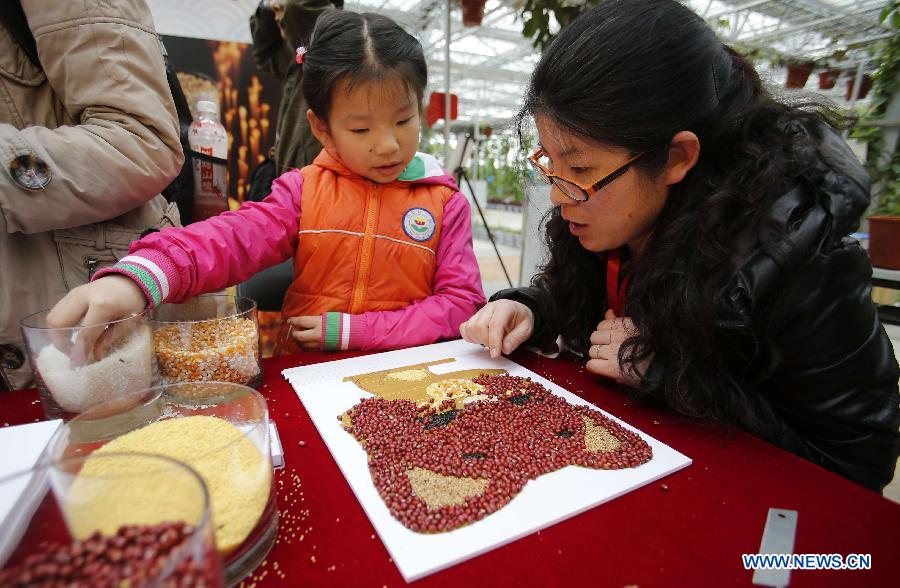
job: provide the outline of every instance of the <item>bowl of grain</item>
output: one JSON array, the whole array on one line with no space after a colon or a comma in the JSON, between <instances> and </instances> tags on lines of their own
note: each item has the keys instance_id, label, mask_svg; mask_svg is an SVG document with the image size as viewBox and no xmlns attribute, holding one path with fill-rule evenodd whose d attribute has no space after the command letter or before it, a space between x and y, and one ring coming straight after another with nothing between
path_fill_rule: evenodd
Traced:
<instances>
[{"instance_id":1,"label":"bowl of grain","mask_svg":"<svg viewBox=\"0 0 900 588\"><path fill-rule=\"evenodd\" d=\"M204 481L209 492L216 545L223 562L226 581L231 586L261 563L273 544L277 533L278 520L269 443L269 419L266 401L260 394L247 386L226 382L195 382L170 384L131 393L113 403L97 405L60 427L48 445L47 459L52 461L74 457L92 458L112 454L154 454L183 462L195 470Z\"/></svg>"},{"instance_id":2,"label":"bowl of grain","mask_svg":"<svg viewBox=\"0 0 900 588\"><path fill-rule=\"evenodd\" d=\"M156 454L111 454L69 458L46 464L0 479L0 494L11 500L10 511L4 519L0 535L0 586L129 586L133 588L155 586L204 586L208 588L225 587L221 561L215 546L209 496L205 483L195 470L180 462Z\"/></svg>"},{"instance_id":3,"label":"bowl of grain","mask_svg":"<svg viewBox=\"0 0 900 588\"><path fill-rule=\"evenodd\" d=\"M67 420L97 404L109 402L127 391L144 389L158 384L151 330L146 312L112 322L63 328L48 327L47 318L50 311L45 310L23 318L20 324L44 411L48 419L62 418Z\"/></svg>"},{"instance_id":4,"label":"bowl of grain","mask_svg":"<svg viewBox=\"0 0 900 588\"><path fill-rule=\"evenodd\" d=\"M149 323L153 331L153 343L162 384L182 382L211 381L229 382L258 387L263 381L256 302L249 298L216 294L199 296L181 304L164 304L151 311Z\"/></svg>"}]
</instances>

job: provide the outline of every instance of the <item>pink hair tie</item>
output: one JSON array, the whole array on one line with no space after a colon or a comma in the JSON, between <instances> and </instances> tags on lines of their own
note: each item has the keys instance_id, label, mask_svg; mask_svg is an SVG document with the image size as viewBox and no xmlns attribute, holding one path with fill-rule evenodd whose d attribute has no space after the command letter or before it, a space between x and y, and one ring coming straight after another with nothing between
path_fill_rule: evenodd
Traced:
<instances>
[{"instance_id":1,"label":"pink hair tie","mask_svg":"<svg viewBox=\"0 0 900 588\"><path fill-rule=\"evenodd\" d=\"M304 57L307 52L307 48L302 46L301 46L297 48L296 53L296 61L298 64L302 64L304 59Z\"/></svg>"}]
</instances>

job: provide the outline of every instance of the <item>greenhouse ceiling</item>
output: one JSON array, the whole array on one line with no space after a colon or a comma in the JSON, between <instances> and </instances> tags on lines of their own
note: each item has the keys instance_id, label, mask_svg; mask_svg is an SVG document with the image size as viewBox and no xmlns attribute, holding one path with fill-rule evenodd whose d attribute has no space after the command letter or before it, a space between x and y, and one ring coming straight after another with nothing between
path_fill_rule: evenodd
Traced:
<instances>
[{"instance_id":1,"label":"greenhouse ceiling","mask_svg":"<svg viewBox=\"0 0 900 588\"><path fill-rule=\"evenodd\" d=\"M890 29L877 21L885 0L687 0L686 4L707 20L717 31L724 42L757 52L765 62L790 59L808 60L851 68L869 59L868 51L875 43L891 34ZM509 121L520 103L528 76L538 58L538 51L521 35L522 24L515 0L487 0L481 27L463 27L461 13L457 1L453 0L450 24L450 90L459 97L459 118L461 122L501 125ZM418 36L426 50L431 90L441 91L445 88L446 0L352 0L344 5L350 10L381 13L394 19Z\"/></svg>"}]
</instances>

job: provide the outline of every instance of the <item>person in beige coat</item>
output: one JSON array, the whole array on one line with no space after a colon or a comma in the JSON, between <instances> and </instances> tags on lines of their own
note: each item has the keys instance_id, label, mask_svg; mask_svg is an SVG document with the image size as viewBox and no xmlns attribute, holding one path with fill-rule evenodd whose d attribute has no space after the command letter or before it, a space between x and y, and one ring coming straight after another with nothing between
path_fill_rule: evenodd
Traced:
<instances>
[{"instance_id":1,"label":"person in beige coat","mask_svg":"<svg viewBox=\"0 0 900 588\"><path fill-rule=\"evenodd\" d=\"M126 255L129 244L147 230L178 223L177 209L159 194L179 172L183 159L175 108L165 75L164 60L149 9L143 0L113 0L106 2L48 2L44 0L7 1L0 24L0 221L0 389L27 387L33 383L19 328L21 318L52 306L72 288L87 282L93 271Z\"/></svg>"}]
</instances>

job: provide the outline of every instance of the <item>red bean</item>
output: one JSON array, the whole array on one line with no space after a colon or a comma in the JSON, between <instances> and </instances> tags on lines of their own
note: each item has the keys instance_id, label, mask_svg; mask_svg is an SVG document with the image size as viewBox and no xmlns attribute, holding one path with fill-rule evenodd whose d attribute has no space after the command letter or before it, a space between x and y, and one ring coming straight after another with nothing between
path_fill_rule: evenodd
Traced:
<instances>
[{"instance_id":1,"label":"red bean","mask_svg":"<svg viewBox=\"0 0 900 588\"><path fill-rule=\"evenodd\" d=\"M652 458L652 450L639 436L590 408L574 406L527 378L481 375L473 381L483 386L490 400L472 402L459 410L453 401L445 401L436 409L429 407L419 408L410 401L389 401L378 398L365 399L348 412L353 427L347 430L365 447L370 457L370 472L377 489L394 516L409 528L421 532L438 532L450 530L478 520L501 508L531 480L571 464L594 468L617 469L639 465ZM463 504L448 504L429 509L424 499L414 493L407 472L418 467L441 475L489 481L481 495L465 497ZM605 429L620 445L611 451L588 451L585 446L586 428L584 418Z\"/></svg>"},{"instance_id":2,"label":"red bean","mask_svg":"<svg viewBox=\"0 0 900 588\"><path fill-rule=\"evenodd\" d=\"M179 522L149 526L129 526L120 528L115 535L105 536L95 533L85 540L65 545L48 545L45 551L26 557L21 566L11 567L0 571L0 586L21 587L38 583L42 586L118 586L126 583L131 586L141 586L157 574L166 560L189 538L194 529ZM221 584L217 570L205 566L205 561L187 557L177 565L183 576L191 578L192 585L216 586ZM164 586L176 586L177 579L166 579ZM158 543L157 539L165 537L165 543Z\"/></svg>"}]
</instances>

